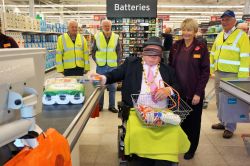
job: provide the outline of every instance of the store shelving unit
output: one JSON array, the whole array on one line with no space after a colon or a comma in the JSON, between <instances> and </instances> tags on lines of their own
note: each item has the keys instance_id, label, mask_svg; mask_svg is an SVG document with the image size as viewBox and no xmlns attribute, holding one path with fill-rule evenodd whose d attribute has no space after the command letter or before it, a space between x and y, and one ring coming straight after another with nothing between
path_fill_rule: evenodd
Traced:
<instances>
[{"instance_id":1,"label":"store shelving unit","mask_svg":"<svg viewBox=\"0 0 250 166\"><path fill-rule=\"evenodd\" d=\"M182 38L182 33L180 28L176 28L175 30L174 28L173 35L173 40L175 41L183 39Z\"/></svg>"},{"instance_id":2,"label":"store shelving unit","mask_svg":"<svg viewBox=\"0 0 250 166\"><path fill-rule=\"evenodd\" d=\"M203 34L203 37L207 40L207 44L208 50L211 50L214 42L217 36L220 32L221 30L222 32L222 28L221 25L212 25L214 26L209 26L206 32L206 33Z\"/></svg>"},{"instance_id":3,"label":"store shelving unit","mask_svg":"<svg viewBox=\"0 0 250 166\"><path fill-rule=\"evenodd\" d=\"M13 37L15 41L16 41L20 48L46 48L47 51L45 59L46 59L45 70L45 72L52 71L55 67L55 63L56 49L57 37L63 33L66 32L66 25L57 23L53 24L46 23L44 20L38 20L27 16L19 15L12 13L5 13L5 18L2 22L3 32L7 35Z\"/></svg>"},{"instance_id":4,"label":"store shelving unit","mask_svg":"<svg viewBox=\"0 0 250 166\"><path fill-rule=\"evenodd\" d=\"M59 32L53 32L39 31L29 30L21 29L7 28L6 27L5 31L9 31L18 32L28 33L33 34L31 33L38 34L55 34L59 35L63 33Z\"/></svg>"},{"instance_id":5,"label":"store shelving unit","mask_svg":"<svg viewBox=\"0 0 250 166\"><path fill-rule=\"evenodd\" d=\"M159 36L162 30L162 20L159 20L155 18L109 18L112 22L112 31L118 34L120 39L120 42L122 46L122 57L125 58L129 56L140 56L142 51L143 44L149 37L154 36Z\"/></svg>"},{"instance_id":6,"label":"store shelving unit","mask_svg":"<svg viewBox=\"0 0 250 166\"><path fill-rule=\"evenodd\" d=\"M92 48L92 42L94 38L94 35L90 33L84 33L83 35L87 41L88 43L87 42L89 50L89 54L91 54Z\"/></svg>"}]
</instances>

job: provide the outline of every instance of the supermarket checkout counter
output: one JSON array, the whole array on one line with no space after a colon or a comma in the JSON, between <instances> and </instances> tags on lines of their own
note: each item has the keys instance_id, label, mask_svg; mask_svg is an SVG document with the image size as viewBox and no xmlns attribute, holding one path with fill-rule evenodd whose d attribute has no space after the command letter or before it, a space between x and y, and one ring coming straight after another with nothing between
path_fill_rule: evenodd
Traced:
<instances>
[{"instance_id":1,"label":"supermarket checkout counter","mask_svg":"<svg viewBox=\"0 0 250 166\"><path fill-rule=\"evenodd\" d=\"M49 106L43 105L43 110L41 113L36 116L36 122L44 131L49 128L54 128L56 129L62 134L66 137L69 143L71 151L72 151L83 130L89 119L92 112L95 108L98 102L100 97L104 90L104 87L99 87L95 88L92 84L86 82L85 87L85 100L83 106L82 104L78 105L55 105Z\"/></svg>"},{"instance_id":2,"label":"supermarket checkout counter","mask_svg":"<svg viewBox=\"0 0 250 166\"><path fill-rule=\"evenodd\" d=\"M0 133L2 133L0 139L0 165L1 165L10 159L12 154L10 148L6 148L8 144L21 137L27 134L27 132L35 130L35 121L44 131L48 128L55 128L66 137L70 145L72 159L73 165L80 165L75 163L75 156L79 159L79 155L74 155L80 152L79 151L78 140L91 114L104 90L104 87L100 88L95 88L89 83L86 84L85 88L85 100L83 105L66 105L42 106L42 96L43 92L46 49L38 48L21 48L19 49L4 49L0 50L0 71L1 75L0 84Z\"/></svg>"},{"instance_id":3,"label":"supermarket checkout counter","mask_svg":"<svg viewBox=\"0 0 250 166\"><path fill-rule=\"evenodd\" d=\"M219 95L220 99L219 108L220 109L222 113L221 117L223 122L229 123L246 122L250 122L249 114L250 110L250 77L248 78L241 79L235 78L225 78L220 81L220 87L222 91Z\"/></svg>"},{"instance_id":4,"label":"supermarket checkout counter","mask_svg":"<svg viewBox=\"0 0 250 166\"><path fill-rule=\"evenodd\" d=\"M83 104L75 105L53 105L49 106L43 105L41 113L36 116L36 123L44 130L50 128L54 128L58 130L62 134L66 137L70 146L71 154L72 165L76 166L80 166L80 147L81 143L79 139L90 117L92 112L95 108L98 102L101 95L104 91L105 87L94 87L92 84L88 83L85 86L85 100Z\"/></svg>"}]
</instances>

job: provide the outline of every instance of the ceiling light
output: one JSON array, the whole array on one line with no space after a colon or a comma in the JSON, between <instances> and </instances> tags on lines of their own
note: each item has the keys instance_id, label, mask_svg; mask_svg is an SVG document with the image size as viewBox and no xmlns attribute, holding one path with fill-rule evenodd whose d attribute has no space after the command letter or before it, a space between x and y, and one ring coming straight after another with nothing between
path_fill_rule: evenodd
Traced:
<instances>
[{"instance_id":1,"label":"ceiling light","mask_svg":"<svg viewBox=\"0 0 250 166\"><path fill-rule=\"evenodd\" d=\"M223 12L212 12L208 11L206 12L192 11L159 11L156 13L161 14L184 14L182 13L189 14L223 14ZM233 12L236 14L243 14L243 12Z\"/></svg>"},{"instance_id":2,"label":"ceiling light","mask_svg":"<svg viewBox=\"0 0 250 166\"><path fill-rule=\"evenodd\" d=\"M15 7L13 11L15 13L20 13L20 9L17 7Z\"/></svg>"},{"instance_id":3,"label":"ceiling light","mask_svg":"<svg viewBox=\"0 0 250 166\"><path fill-rule=\"evenodd\" d=\"M227 8L225 9L231 8L235 8L239 9L240 8L244 8L244 7L243 5L233 6L229 6L223 5L225 6L221 5L217 6L218 5L159 5L156 7L165 8L207 8L205 9L210 8L210 9L215 8L220 8L218 9L223 8Z\"/></svg>"},{"instance_id":4,"label":"ceiling light","mask_svg":"<svg viewBox=\"0 0 250 166\"><path fill-rule=\"evenodd\" d=\"M246 6L242 5L237 5L233 6L225 5L164 5L160 4L156 6L162 8L207 8L205 9L210 8L210 9L217 8L219 9L223 8L227 9L231 8L240 9L238 8L243 8ZM49 4L47 5L34 5L34 7L39 8L57 7L90 7L106 7L106 4L76 4L72 5L68 4L63 5L55 4ZM4 5L7 7L16 7L16 6L20 8L28 8L31 6L27 5Z\"/></svg>"},{"instance_id":5,"label":"ceiling light","mask_svg":"<svg viewBox=\"0 0 250 166\"><path fill-rule=\"evenodd\" d=\"M156 13L161 14L207 14L220 15L224 13L222 12L214 12L206 11L202 12L194 11L159 11ZM106 11L41 11L41 13L81 13L85 14L83 13L98 14L106 14ZM235 12L235 14L243 15L242 14L244 13L242 12ZM23 13L30 13L28 12L20 12Z\"/></svg>"},{"instance_id":6,"label":"ceiling light","mask_svg":"<svg viewBox=\"0 0 250 166\"><path fill-rule=\"evenodd\" d=\"M198 15L194 16L182 15L172 15L169 17L174 18L208 18L209 17L210 18L212 16L204 16L206 15L196 16ZM160 16L160 15L159 14L159 16Z\"/></svg>"},{"instance_id":7,"label":"ceiling light","mask_svg":"<svg viewBox=\"0 0 250 166\"><path fill-rule=\"evenodd\" d=\"M43 11L45 12L42 11L41 13L73 13L77 14L80 13L78 14L83 13L84 15L84 13L88 14L92 13L90 14L106 14L106 11L57 11L59 12L51 11Z\"/></svg>"}]
</instances>

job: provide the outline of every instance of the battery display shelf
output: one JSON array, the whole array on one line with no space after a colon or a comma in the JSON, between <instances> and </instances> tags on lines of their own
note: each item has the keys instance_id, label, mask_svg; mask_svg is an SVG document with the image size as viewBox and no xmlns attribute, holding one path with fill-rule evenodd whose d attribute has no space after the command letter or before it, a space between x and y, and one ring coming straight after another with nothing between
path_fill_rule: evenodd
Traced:
<instances>
[{"instance_id":1,"label":"battery display shelf","mask_svg":"<svg viewBox=\"0 0 250 166\"><path fill-rule=\"evenodd\" d=\"M120 41L122 46L122 57L125 58L131 56L141 56L142 48L143 48L143 44L149 37L154 36L159 36L162 26L158 22L162 21L155 18L110 18L112 22L112 31L118 34L119 34ZM157 26L160 25L160 27Z\"/></svg>"}]
</instances>

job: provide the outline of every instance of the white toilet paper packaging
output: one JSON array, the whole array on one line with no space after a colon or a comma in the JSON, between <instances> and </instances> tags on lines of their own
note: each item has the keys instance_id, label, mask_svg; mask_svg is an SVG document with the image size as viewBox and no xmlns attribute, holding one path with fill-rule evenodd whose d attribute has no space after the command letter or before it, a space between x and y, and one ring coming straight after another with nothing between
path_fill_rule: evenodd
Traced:
<instances>
[{"instance_id":1,"label":"white toilet paper packaging","mask_svg":"<svg viewBox=\"0 0 250 166\"><path fill-rule=\"evenodd\" d=\"M85 97L84 96L84 85L73 81L69 81L69 80L65 82L61 80L62 81L55 80L56 83L47 84L45 88L43 98L42 100L43 104L47 105L60 104L79 104L83 103Z\"/></svg>"}]
</instances>

